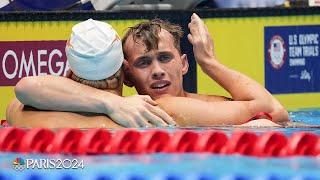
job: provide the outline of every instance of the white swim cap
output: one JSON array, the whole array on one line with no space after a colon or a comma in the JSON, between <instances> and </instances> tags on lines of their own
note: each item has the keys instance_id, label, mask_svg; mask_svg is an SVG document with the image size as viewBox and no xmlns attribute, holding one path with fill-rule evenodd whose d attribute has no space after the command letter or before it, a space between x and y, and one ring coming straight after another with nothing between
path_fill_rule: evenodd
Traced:
<instances>
[{"instance_id":1,"label":"white swim cap","mask_svg":"<svg viewBox=\"0 0 320 180\"><path fill-rule=\"evenodd\" d=\"M112 27L112 26L104 22L98 21L91 19L85 21L77 24L73 26L71 36L66 45L66 53L70 68L74 74L81 78L88 80L100 80L105 79L113 75L120 69L124 59L122 48L121 40L118 35L116 31Z\"/></svg>"}]
</instances>

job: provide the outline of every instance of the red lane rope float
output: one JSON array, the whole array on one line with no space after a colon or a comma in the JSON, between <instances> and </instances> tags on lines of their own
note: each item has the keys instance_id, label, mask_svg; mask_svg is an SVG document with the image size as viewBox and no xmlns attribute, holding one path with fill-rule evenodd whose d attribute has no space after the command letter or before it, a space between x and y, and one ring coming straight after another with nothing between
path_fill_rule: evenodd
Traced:
<instances>
[{"instance_id":1,"label":"red lane rope float","mask_svg":"<svg viewBox=\"0 0 320 180\"><path fill-rule=\"evenodd\" d=\"M77 154L78 152L78 147L80 140L83 135L83 134L80 130L76 129L61 129L61 130L57 132L52 142L47 148L47 152L52 153L74 154Z\"/></svg>"},{"instance_id":2,"label":"red lane rope float","mask_svg":"<svg viewBox=\"0 0 320 180\"><path fill-rule=\"evenodd\" d=\"M317 144L315 148L316 154L318 156L320 156L320 137L318 137L318 139Z\"/></svg>"},{"instance_id":3,"label":"red lane rope float","mask_svg":"<svg viewBox=\"0 0 320 180\"><path fill-rule=\"evenodd\" d=\"M108 146L109 143L111 139L111 134L109 131L101 129L91 129L87 131L86 131L80 140L79 144L78 145L78 153L81 154L101 154L106 153L105 151L105 147Z\"/></svg>"},{"instance_id":4,"label":"red lane rope float","mask_svg":"<svg viewBox=\"0 0 320 180\"><path fill-rule=\"evenodd\" d=\"M215 153L219 153L226 143L227 143L228 139L227 135L220 131L206 131L202 133L201 133L195 146L195 151L198 152L206 152Z\"/></svg>"},{"instance_id":5,"label":"red lane rope float","mask_svg":"<svg viewBox=\"0 0 320 180\"><path fill-rule=\"evenodd\" d=\"M312 156L316 155L316 146L318 139L319 139L317 135L311 133L303 132L297 132L299 133L294 133L289 139L289 143L287 147L287 154L290 155L299 155L303 156L304 155L308 156Z\"/></svg>"},{"instance_id":6,"label":"red lane rope float","mask_svg":"<svg viewBox=\"0 0 320 180\"><path fill-rule=\"evenodd\" d=\"M221 149L221 153L230 154L239 153L237 154L248 155L254 155L253 148L255 143L258 138L256 134L251 132L245 132L239 131L234 133L233 133L231 137L224 147Z\"/></svg>"},{"instance_id":7,"label":"red lane rope float","mask_svg":"<svg viewBox=\"0 0 320 180\"><path fill-rule=\"evenodd\" d=\"M7 128L2 128L0 132L0 151L9 152L17 152L19 151L19 147L21 143L21 140L25 133L27 133L23 130L15 127L11 127Z\"/></svg>"},{"instance_id":8,"label":"red lane rope float","mask_svg":"<svg viewBox=\"0 0 320 180\"><path fill-rule=\"evenodd\" d=\"M198 135L196 132L190 131L181 130L179 131L174 132L170 139L169 143L168 143L166 152L177 153L195 152L195 145L198 139Z\"/></svg>"},{"instance_id":9,"label":"red lane rope float","mask_svg":"<svg viewBox=\"0 0 320 180\"><path fill-rule=\"evenodd\" d=\"M8 120L1 120L0 123L1 126L4 127L9 127L10 126L8 122L6 121Z\"/></svg>"},{"instance_id":10,"label":"red lane rope float","mask_svg":"<svg viewBox=\"0 0 320 180\"><path fill-rule=\"evenodd\" d=\"M115 132L108 146L105 147L104 152L110 153L129 154L136 153L136 146L138 142L141 135L140 132L131 129L128 129L124 130L120 130Z\"/></svg>"},{"instance_id":11,"label":"red lane rope float","mask_svg":"<svg viewBox=\"0 0 320 180\"><path fill-rule=\"evenodd\" d=\"M287 137L282 133L278 132L270 132L264 133L258 136L252 132L234 132L229 139L225 133L220 131L204 131L199 133L194 131L184 130L180 130L170 133L164 130L154 129L140 132L132 129L128 129L117 131L111 134L110 132L104 129L92 129L85 131L81 131L77 129L62 129L56 132L43 128L32 129L27 131L14 127L0 128L0 151L9 152L44 153L82 154L100 154L113 153L122 154L145 153L155 153L159 152L172 153L201 152L232 154L236 153L244 155L250 155L262 157L305 155L315 156L320 155L320 136L312 133L304 132L300 132Z\"/></svg>"},{"instance_id":12,"label":"red lane rope float","mask_svg":"<svg viewBox=\"0 0 320 180\"><path fill-rule=\"evenodd\" d=\"M269 132L262 134L258 139L254 146L254 155L262 157L272 157L276 156L281 157L286 155L285 147L286 148L288 141L285 135L279 132Z\"/></svg>"},{"instance_id":13,"label":"red lane rope float","mask_svg":"<svg viewBox=\"0 0 320 180\"><path fill-rule=\"evenodd\" d=\"M146 131L142 133L136 147L136 152L139 153L151 153L164 152L169 141L170 137L170 136L166 131L158 130L149 130L151 131Z\"/></svg>"},{"instance_id":14,"label":"red lane rope float","mask_svg":"<svg viewBox=\"0 0 320 180\"><path fill-rule=\"evenodd\" d=\"M51 130L43 128L34 128L36 129L32 129L26 132L21 141L19 149L20 149L20 152L25 152L38 153L42 153L46 152L47 147L51 144L53 139L54 139L55 134Z\"/></svg>"}]
</instances>

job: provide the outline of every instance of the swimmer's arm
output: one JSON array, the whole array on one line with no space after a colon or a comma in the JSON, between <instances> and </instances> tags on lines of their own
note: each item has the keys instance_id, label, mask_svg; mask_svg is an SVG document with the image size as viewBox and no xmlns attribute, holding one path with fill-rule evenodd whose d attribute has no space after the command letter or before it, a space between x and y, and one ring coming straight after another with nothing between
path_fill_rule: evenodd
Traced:
<instances>
[{"instance_id":1,"label":"swimmer's arm","mask_svg":"<svg viewBox=\"0 0 320 180\"><path fill-rule=\"evenodd\" d=\"M204 101L212 102L225 101L231 101L234 99L226 97L225 96L211 95L199 94L191 93L187 93L187 97L197 99Z\"/></svg>"},{"instance_id":2,"label":"swimmer's arm","mask_svg":"<svg viewBox=\"0 0 320 180\"><path fill-rule=\"evenodd\" d=\"M287 112L284 108L267 90L258 83L252 79L245 75L241 73L228 68L219 62L216 58L213 53L213 42L211 38L207 28L203 21L194 13L191 18L191 22L189 26L191 34L188 35L188 39L193 45L194 52L195 58L197 62L205 73L209 76L227 91L230 93L234 101L241 104L245 106L250 102L251 106L253 112L257 113L260 111L266 112L271 114L274 122L288 121L289 117Z\"/></svg>"},{"instance_id":3,"label":"swimmer's arm","mask_svg":"<svg viewBox=\"0 0 320 180\"><path fill-rule=\"evenodd\" d=\"M13 126L31 128L39 127L46 128L120 128L122 127L115 123L106 116L86 116L74 113L63 112L43 111L39 111L35 109L30 107L26 107L16 99L14 99L7 108L6 114L6 118L9 124Z\"/></svg>"},{"instance_id":4,"label":"swimmer's arm","mask_svg":"<svg viewBox=\"0 0 320 180\"><path fill-rule=\"evenodd\" d=\"M15 88L16 97L25 105L31 106L41 110L67 111L70 112L84 112L99 113L108 115L113 121L126 127L165 126L168 124L175 124L171 117L162 110L156 106L156 102L152 100L149 96L144 95L140 95L125 97L113 94L109 92L93 88L76 82L67 78L47 75L47 76L25 77L19 81Z\"/></svg>"},{"instance_id":5,"label":"swimmer's arm","mask_svg":"<svg viewBox=\"0 0 320 180\"><path fill-rule=\"evenodd\" d=\"M251 111L256 113L261 112L265 112L269 113L272 117L274 122L288 121L289 117L287 112L281 104L263 87L260 84L241 73L228 68L219 63L213 62L212 63L211 69L206 69L207 74L217 82L225 89L230 93L235 103L243 103L244 106L250 102L251 106Z\"/></svg>"},{"instance_id":6,"label":"swimmer's arm","mask_svg":"<svg viewBox=\"0 0 320 180\"><path fill-rule=\"evenodd\" d=\"M255 103L248 101L241 102L239 101L231 101L209 102L193 98L177 97L165 97L157 100L159 106L175 119L179 126L204 126L227 125L238 125L246 123L247 121L255 115L256 110Z\"/></svg>"},{"instance_id":7,"label":"swimmer's arm","mask_svg":"<svg viewBox=\"0 0 320 180\"><path fill-rule=\"evenodd\" d=\"M101 113L108 114L112 107L111 105L113 101L114 101L121 97L108 92L102 91L76 82L68 78L48 75L46 76L40 76L26 77L20 80L15 87L15 93L20 102L26 105L34 107L41 110L67 111L76 112L88 112Z\"/></svg>"}]
</instances>

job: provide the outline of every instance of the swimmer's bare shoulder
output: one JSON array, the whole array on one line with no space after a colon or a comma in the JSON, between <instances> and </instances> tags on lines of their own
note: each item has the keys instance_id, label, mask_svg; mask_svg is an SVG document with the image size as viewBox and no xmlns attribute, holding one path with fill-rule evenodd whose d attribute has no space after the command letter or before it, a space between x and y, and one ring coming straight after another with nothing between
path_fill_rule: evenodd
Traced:
<instances>
[{"instance_id":1,"label":"swimmer's bare shoulder","mask_svg":"<svg viewBox=\"0 0 320 180\"><path fill-rule=\"evenodd\" d=\"M178 125L183 127L190 126L211 126L225 124L223 123L230 124L234 124L234 122L227 122L223 120L227 118L223 116L219 113L216 113L216 111L212 111L212 103L221 103L221 99L219 102L209 102L198 96L198 98L184 97L178 97L168 96L166 97L162 97L156 100L160 108L162 108L167 113L176 121Z\"/></svg>"},{"instance_id":2,"label":"swimmer's bare shoulder","mask_svg":"<svg viewBox=\"0 0 320 180\"><path fill-rule=\"evenodd\" d=\"M283 127L282 125L275 123L268 119L256 119L240 125L236 125L235 127Z\"/></svg>"},{"instance_id":3,"label":"swimmer's bare shoulder","mask_svg":"<svg viewBox=\"0 0 320 180\"><path fill-rule=\"evenodd\" d=\"M9 105L7 108L7 112L6 117L10 125L21 127L36 128L34 127L51 128L122 128L121 126L115 123L109 118L103 115L88 115L76 113L68 112L46 111L41 111L31 107L25 106L15 98Z\"/></svg>"},{"instance_id":4,"label":"swimmer's bare shoulder","mask_svg":"<svg viewBox=\"0 0 320 180\"><path fill-rule=\"evenodd\" d=\"M235 101L231 101L224 97L216 96L210 97L214 99L211 102L209 97L209 100L206 95L193 95L188 97L175 97L169 96L160 98L156 100L159 106L164 110L171 116L172 116L179 126L206 126L229 125L237 125L244 124L241 126L254 127L277 127L282 126L266 119L251 121L246 123L246 120L253 116L246 112L246 103L242 104ZM235 111L226 111L227 107L229 107L231 103L235 104ZM243 113L247 113L245 117ZM244 120L239 121L240 118Z\"/></svg>"}]
</instances>

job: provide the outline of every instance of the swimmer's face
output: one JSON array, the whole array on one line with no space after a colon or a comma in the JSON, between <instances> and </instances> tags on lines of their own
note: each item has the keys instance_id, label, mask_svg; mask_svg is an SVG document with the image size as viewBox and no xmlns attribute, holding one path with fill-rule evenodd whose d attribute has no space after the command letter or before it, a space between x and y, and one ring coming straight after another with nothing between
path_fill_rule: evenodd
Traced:
<instances>
[{"instance_id":1,"label":"swimmer's face","mask_svg":"<svg viewBox=\"0 0 320 180\"><path fill-rule=\"evenodd\" d=\"M174 45L174 41L172 35L166 30L162 29L159 34L159 40L158 49L153 49L147 52L146 47L143 42L137 39L135 43L131 35L124 45L124 50L127 56L127 60L125 63L126 68L127 82L132 83L135 87L139 94L145 94L150 95L153 99L157 99L163 96L171 95L174 96L183 96L183 75L187 73L188 69L188 63L187 58L185 54L181 55Z\"/></svg>"}]
</instances>

